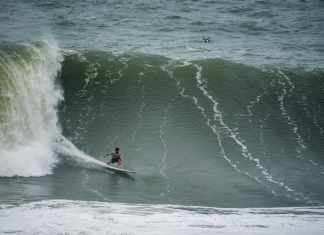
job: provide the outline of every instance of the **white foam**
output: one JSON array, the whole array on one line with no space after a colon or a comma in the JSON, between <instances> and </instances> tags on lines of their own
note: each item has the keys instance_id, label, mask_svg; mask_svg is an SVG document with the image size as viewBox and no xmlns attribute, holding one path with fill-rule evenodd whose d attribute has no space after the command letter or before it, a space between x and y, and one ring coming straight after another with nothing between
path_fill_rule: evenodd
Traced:
<instances>
[{"instance_id":1,"label":"white foam","mask_svg":"<svg viewBox=\"0 0 324 235\"><path fill-rule=\"evenodd\" d=\"M17 175L25 177L34 176L42 176L47 174L51 174L54 166L58 161L50 146L52 145L48 142L42 141L37 141L30 143L26 146L22 146L14 151L9 151L1 150L0 167L0 175L9 177Z\"/></svg>"},{"instance_id":2,"label":"white foam","mask_svg":"<svg viewBox=\"0 0 324 235\"><path fill-rule=\"evenodd\" d=\"M98 166L102 166L107 167L106 163L105 163L94 158L93 158L77 148L68 140L62 136L60 141L54 142L52 144L52 148L56 154L57 153L70 157L68 158L73 161L73 164L77 164L78 166L82 166L88 168L98 168Z\"/></svg>"},{"instance_id":3,"label":"white foam","mask_svg":"<svg viewBox=\"0 0 324 235\"><path fill-rule=\"evenodd\" d=\"M140 109L138 116L140 120L140 124L139 125L133 133L132 137L133 141L135 141L135 137L137 133L138 132L139 132L143 125L143 120L142 115L141 117L144 108L146 104L145 103L145 97L144 86L141 87L142 99L142 103L143 104L139 105ZM145 76L143 72L140 72L139 77L138 83L141 84L142 80L143 80L142 76ZM141 145L140 145L138 140L136 140L137 149L136 150L137 152L141 150Z\"/></svg>"},{"instance_id":4,"label":"white foam","mask_svg":"<svg viewBox=\"0 0 324 235\"><path fill-rule=\"evenodd\" d=\"M58 120L56 111L56 107L59 101L63 99L62 92L59 87L55 86L55 79L61 68L62 56L58 49L45 43L40 45L25 44L10 48L9 53L0 52L0 59L5 62L1 66L5 72L2 75L6 91L0 90L7 97L7 102L2 105L1 110L6 118L4 122L0 123L0 176L12 177L16 175L25 177L34 176L41 176L52 173L53 168L59 161L57 154L64 154L70 157L74 164L82 165L89 168L96 168L99 166L107 166L102 162L97 160L85 154L79 150L69 141L62 136L60 130L57 125ZM92 63L87 72L87 78L90 84L97 75L96 69ZM13 53L15 60L11 57Z\"/></svg>"},{"instance_id":5,"label":"white foam","mask_svg":"<svg viewBox=\"0 0 324 235\"><path fill-rule=\"evenodd\" d=\"M230 209L203 207L199 207L164 205L141 205L63 200L48 200L50 201L35 202L22 205L18 207L4 206L0 209L0 233L33 234L139 234L144 235L161 234L184 234L188 235L207 234L295 234L293 235L306 234L319 235L323 233L324 225L324 208L276 208Z\"/></svg>"},{"instance_id":6,"label":"white foam","mask_svg":"<svg viewBox=\"0 0 324 235\"><path fill-rule=\"evenodd\" d=\"M0 124L0 176L39 176L52 173L52 168L58 161L55 154L51 149L51 142L60 137L60 131L57 125L57 117L55 108L59 101L63 99L62 92L55 84L55 78L61 67L61 62L63 59L58 49L51 46L45 43L27 44L12 45L0 52L1 66L4 71L0 74L2 83L1 90L3 97L0 109L2 116Z\"/></svg>"}]
</instances>

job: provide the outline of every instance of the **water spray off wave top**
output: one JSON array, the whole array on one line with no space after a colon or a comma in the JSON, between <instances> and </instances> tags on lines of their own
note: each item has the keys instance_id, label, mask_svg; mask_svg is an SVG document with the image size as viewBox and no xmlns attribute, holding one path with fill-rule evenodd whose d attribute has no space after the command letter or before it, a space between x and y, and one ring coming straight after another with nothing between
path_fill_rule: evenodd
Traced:
<instances>
[{"instance_id":1,"label":"water spray off wave top","mask_svg":"<svg viewBox=\"0 0 324 235\"><path fill-rule=\"evenodd\" d=\"M61 69L62 56L58 50L45 43L37 44L20 44L0 47L1 74L0 72L1 80L0 94L1 98L0 147L1 151L0 166L0 176L39 176L51 173L53 167L58 161L56 156L51 147L52 142L60 138L60 129L58 128L56 108L59 101L63 99L63 95L59 85L54 82L58 73Z\"/></svg>"}]
</instances>

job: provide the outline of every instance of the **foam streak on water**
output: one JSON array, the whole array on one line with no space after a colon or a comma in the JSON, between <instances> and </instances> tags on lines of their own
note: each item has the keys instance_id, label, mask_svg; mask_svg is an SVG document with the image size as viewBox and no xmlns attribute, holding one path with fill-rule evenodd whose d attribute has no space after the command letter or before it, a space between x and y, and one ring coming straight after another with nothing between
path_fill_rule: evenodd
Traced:
<instances>
[{"instance_id":1,"label":"foam streak on water","mask_svg":"<svg viewBox=\"0 0 324 235\"><path fill-rule=\"evenodd\" d=\"M212 120L205 114L205 109L198 104L198 99L194 96L190 96L185 94L185 89L179 85L182 83L173 77L173 73L165 68L164 69L168 71L169 75L175 79L180 90L181 90L180 95L185 98L189 98L193 100L196 106L201 112L206 121L207 126L209 126L217 136L218 142L223 156L236 171L242 172L252 178L257 182L264 186L271 191L275 195L279 195L276 191L275 187L268 184L263 181L261 175L255 175L255 173L250 172L242 170L235 164L232 161L225 153L225 150L222 145L222 139L227 136L231 137L241 148L242 155L248 160L256 162L256 167L261 170L262 175L264 176L266 180L280 188L284 188L284 191L286 191L286 196L289 198L294 198L294 200L307 200L307 197L300 193L296 192L283 182L276 181L272 175L268 171L264 166L262 166L260 161L258 158L254 158L248 150L247 146L243 142L240 137L238 132L231 129L225 124L224 119L222 113L218 109L218 102L211 96L207 90L207 80L202 78L202 70L203 68L190 62L186 62L182 65L178 65L181 67L186 66L193 66L197 68L196 76L197 82L197 87L202 91L204 96L208 98L213 104L214 115L213 120L218 122L220 126L211 123ZM257 97L255 102L249 102L253 105L248 106L249 116L253 115L252 114L250 108L254 106L256 102L260 102L260 98L266 94L266 88L264 93L258 96ZM289 84L291 84L293 90L293 85L289 79ZM260 138L262 142L262 131L261 133ZM289 193L293 191L293 194ZM266 118L262 121L264 122Z\"/></svg>"},{"instance_id":2,"label":"foam streak on water","mask_svg":"<svg viewBox=\"0 0 324 235\"><path fill-rule=\"evenodd\" d=\"M133 141L135 141L135 137L138 131L142 128L143 124L143 120L141 115L145 106L145 97L144 86L141 86L141 90L142 98L141 96L142 102L142 103L140 106L139 104L140 110L138 114L138 118L140 119L140 123L139 125L133 133L132 137ZM141 84L142 80L142 76L146 76L142 72L139 74L139 78L138 83ZM139 142L137 139L136 143L138 147L136 150L137 152L141 150L141 145L140 147Z\"/></svg>"},{"instance_id":3,"label":"foam streak on water","mask_svg":"<svg viewBox=\"0 0 324 235\"><path fill-rule=\"evenodd\" d=\"M248 150L247 146L242 143L245 141L241 140L238 132L235 132L228 127L224 122L222 113L218 110L217 105L218 107L218 102L211 96L207 90L207 82L202 78L202 67L195 65L198 70L196 74L197 82L197 87L202 90L204 95L214 103L213 109L215 113L214 120L219 122L224 130L225 128L226 132L228 132L230 137L235 140L236 143L240 146L242 150L242 154L245 158L250 160L256 162L256 167L261 169L262 173L268 181L277 185L285 188L287 193L296 191L292 189L283 182L277 182L274 178L268 171L264 166L262 166L260 161L258 158L254 158ZM260 180L258 176L252 177L258 182L264 185L271 190L272 193L276 194L274 190L266 184ZM298 196L306 200L307 198L302 193L295 192L295 200L299 200ZM301 139L297 132L297 125L294 129L295 134L297 134L299 138L299 144L303 147ZM287 81L291 84L293 90L293 86L290 80ZM291 197L288 193L286 197ZM282 96L279 100L283 100ZM250 173L246 173L251 177ZM282 105L283 108L283 103Z\"/></svg>"}]
</instances>

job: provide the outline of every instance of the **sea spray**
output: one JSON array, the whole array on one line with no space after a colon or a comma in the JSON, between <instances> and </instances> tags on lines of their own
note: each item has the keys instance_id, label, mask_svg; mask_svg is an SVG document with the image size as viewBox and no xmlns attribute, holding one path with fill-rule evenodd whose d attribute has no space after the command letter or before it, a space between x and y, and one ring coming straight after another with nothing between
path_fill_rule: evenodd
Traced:
<instances>
[{"instance_id":1,"label":"sea spray","mask_svg":"<svg viewBox=\"0 0 324 235\"><path fill-rule=\"evenodd\" d=\"M61 69L61 64L63 58L59 50L46 43L37 43L33 44L20 44L8 45L0 47L0 157L0 176L40 176L51 173L54 165L58 161L56 156L51 147L51 143L61 137L60 130L57 125L58 120L56 112L56 107L59 101L63 99L62 92L55 82L58 73Z\"/></svg>"},{"instance_id":2,"label":"sea spray","mask_svg":"<svg viewBox=\"0 0 324 235\"><path fill-rule=\"evenodd\" d=\"M59 140L52 143L52 149L57 155L61 156L65 156L65 158L62 158L62 163L68 165L81 167L89 169L102 169L102 166L106 166L106 163L105 163L94 158L88 155L82 151L77 148L74 144L63 136L59 139Z\"/></svg>"}]
</instances>

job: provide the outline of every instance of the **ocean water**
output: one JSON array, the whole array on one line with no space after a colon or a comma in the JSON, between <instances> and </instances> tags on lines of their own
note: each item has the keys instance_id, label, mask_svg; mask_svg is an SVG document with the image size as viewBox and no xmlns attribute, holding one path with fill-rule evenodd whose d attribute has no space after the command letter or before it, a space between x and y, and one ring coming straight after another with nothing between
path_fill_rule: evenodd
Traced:
<instances>
[{"instance_id":1,"label":"ocean water","mask_svg":"<svg viewBox=\"0 0 324 235\"><path fill-rule=\"evenodd\" d=\"M324 22L324 1L120 1L114 0L68 1L0 1L0 233L29 234L236 234L321 234L324 228L324 79ZM137 174L119 174L101 166L110 159L102 156L116 147L120 147L123 158L122 169L136 170ZM206 44L203 39L209 37L211 41Z\"/></svg>"}]
</instances>

